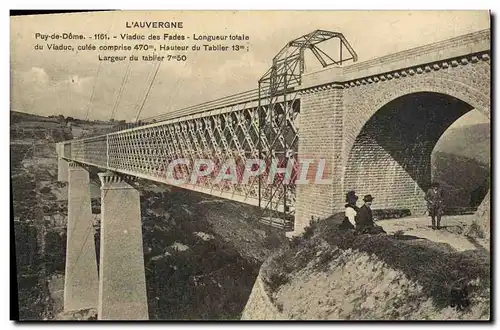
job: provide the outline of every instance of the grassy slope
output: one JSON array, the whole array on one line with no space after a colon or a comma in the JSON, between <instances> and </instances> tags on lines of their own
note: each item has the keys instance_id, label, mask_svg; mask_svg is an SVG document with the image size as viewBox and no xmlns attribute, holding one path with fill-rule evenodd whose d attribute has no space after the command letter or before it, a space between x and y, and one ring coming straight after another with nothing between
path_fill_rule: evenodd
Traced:
<instances>
[{"instance_id":1,"label":"grassy slope","mask_svg":"<svg viewBox=\"0 0 500 330\"><path fill-rule=\"evenodd\" d=\"M456 252L448 245L401 235L355 235L351 232L338 232L337 225L344 215L338 214L325 220L315 223L308 227L303 237L297 238L278 252L263 265L261 274L278 306L292 318L310 317L315 318L371 318L382 315L384 319L429 318L437 319L442 318L444 311L450 312L461 299L457 299L457 293L466 292L464 301L469 305L463 310L452 312L452 318L489 317L489 301L490 273L489 254L483 250ZM388 271L393 272L390 288L372 309L361 312L360 306L375 298L375 287L382 286ZM307 287L308 279L315 276L327 282L318 285L326 287L315 298ZM351 314L343 314L338 311L338 304L349 303L356 305ZM308 297L307 307L302 307L303 313L297 314L297 308L292 301ZM328 292L329 288L341 296L336 302L331 302L323 293ZM406 306L412 306L411 310L418 314L404 315L397 313ZM316 314L316 310L327 310L326 314ZM348 271L354 269L354 274L348 275ZM415 305L415 300L418 295L419 303ZM346 281L345 275L352 280ZM320 273L327 274L321 278ZM394 275L399 279L396 283ZM350 287L358 289L353 291Z\"/></svg>"}]
</instances>

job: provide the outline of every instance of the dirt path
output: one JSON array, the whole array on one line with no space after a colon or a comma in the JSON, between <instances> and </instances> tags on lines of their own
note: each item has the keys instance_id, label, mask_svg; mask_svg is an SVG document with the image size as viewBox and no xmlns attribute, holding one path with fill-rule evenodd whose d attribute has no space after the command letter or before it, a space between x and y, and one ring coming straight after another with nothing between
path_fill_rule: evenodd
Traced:
<instances>
[{"instance_id":1,"label":"dirt path","mask_svg":"<svg viewBox=\"0 0 500 330\"><path fill-rule=\"evenodd\" d=\"M462 216L444 216L441 221L442 230L433 230L430 226L430 218L426 217L411 217L399 219L381 220L376 223L383 227L388 234L393 234L398 231L402 230L405 235L410 235L430 240L435 242L446 243L450 245L458 251L472 250L482 248L490 252L490 247L487 241L483 239L472 239L464 235L467 226L471 221L473 215L466 215Z\"/></svg>"}]
</instances>

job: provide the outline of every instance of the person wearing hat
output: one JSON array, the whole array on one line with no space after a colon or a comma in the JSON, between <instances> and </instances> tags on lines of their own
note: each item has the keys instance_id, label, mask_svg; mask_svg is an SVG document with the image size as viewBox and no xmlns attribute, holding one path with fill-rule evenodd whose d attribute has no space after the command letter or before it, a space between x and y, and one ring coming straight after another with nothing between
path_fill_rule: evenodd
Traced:
<instances>
[{"instance_id":1,"label":"person wearing hat","mask_svg":"<svg viewBox=\"0 0 500 330\"><path fill-rule=\"evenodd\" d=\"M432 229L441 229L440 224L442 212L443 211L442 194L439 183L435 182L431 184L431 188L426 192L425 199L427 203L427 207L430 218L431 216ZM436 224L436 219L437 221L437 227Z\"/></svg>"},{"instance_id":2,"label":"person wearing hat","mask_svg":"<svg viewBox=\"0 0 500 330\"><path fill-rule=\"evenodd\" d=\"M356 220L356 230L362 234L367 233L372 234L385 233L382 227L375 225L373 218L371 207L372 203L374 199L370 194L364 196L363 200L365 204L361 207L359 209Z\"/></svg>"},{"instance_id":3,"label":"person wearing hat","mask_svg":"<svg viewBox=\"0 0 500 330\"><path fill-rule=\"evenodd\" d=\"M344 219L340 226L338 227L341 229L355 229L356 224L355 220L356 218L357 212L359 209L356 205L358 198L358 196L356 196L355 191L351 190L346 194L345 215Z\"/></svg>"},{"instance_id":4,"label":"person wearing hat","mask_svg":"<svg viewBox=\"0 0 500 330\"><path fill-rule=\"evenodd\" d=\"M374 224L373 219L371 207L372 202L374 198L370 195L365 195L363 199L364 203L364 205L360 207L359 211L357 215L356 228L357 230L362 232L363 231L367 228L373 227Z\"/></svg>"}]
</instances>

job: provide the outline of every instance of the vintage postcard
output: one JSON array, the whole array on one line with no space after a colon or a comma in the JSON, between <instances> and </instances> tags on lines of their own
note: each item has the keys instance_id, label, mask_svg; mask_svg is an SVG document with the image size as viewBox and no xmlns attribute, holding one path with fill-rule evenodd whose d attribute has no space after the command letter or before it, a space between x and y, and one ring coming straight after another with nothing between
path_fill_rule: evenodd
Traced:
<instances>
[{"instance_id":1,"label":"vintage postcard","mask_svg":"<svg viewBox=\"0 0 500 330\"><path fill-rule=\"evenodd\" d=\"M489 11L97 11L56 13L10 13L10 127L13 258L13 320L491 320L490 209L491 171L491 36Z\"/></svg>"}]
</instances>

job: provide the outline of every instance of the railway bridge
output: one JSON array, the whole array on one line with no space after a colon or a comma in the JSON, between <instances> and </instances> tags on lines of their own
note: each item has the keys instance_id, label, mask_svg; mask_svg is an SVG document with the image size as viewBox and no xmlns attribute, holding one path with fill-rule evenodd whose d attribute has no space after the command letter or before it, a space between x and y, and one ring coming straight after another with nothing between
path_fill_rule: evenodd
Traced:
<instances>
[{"instance_id":1,"label":"railway bridge","mask_svg":"<svg viewBox=\"0 0 500 330\"><path fill-rule=\"evenodd\" d=\"M360 195L369 194L375 196L373 209L404 208L416 212L424 211L423 196L431 181L431 153L439 138L452 123L473 108L490 118L490 30L484 30L358 63L357 55L342 34L318 30L287 43L274 59L271 68L260 80L257 89L176 111L157 118L156 122L97 136L57 144L59 163L59 181L69 181L68 232L65 289L65 310L98 307L99 319L148 319L143 259L139 195L131 183L137 177L262 207L268 219L281 219L285 229L299 235L312 217L323 218L343 209L345 192L352 189ZM88 167L99 168L102 185L100 263L98 276L93 236L88 234L91 214ZM304 53L310 51L324 68L310 73L304 73ZM337 56L326 54L320 47L323 41L338 40ZM232 171L237 180L225 180ZM221 172L224 180L217 180ZM249 172L261 175L244 175Z\"/></svg>"}]
</instances>

